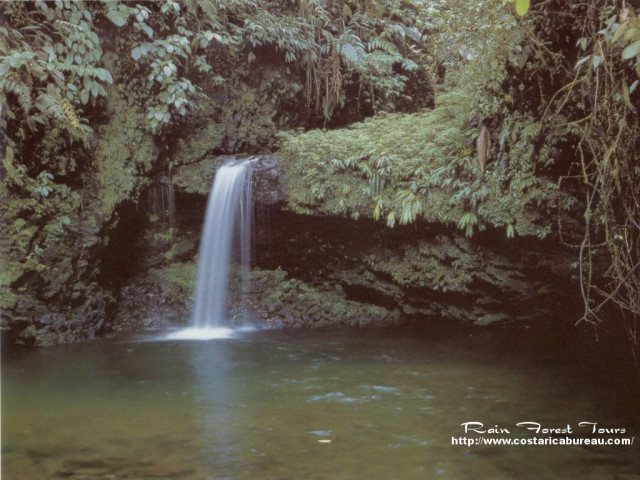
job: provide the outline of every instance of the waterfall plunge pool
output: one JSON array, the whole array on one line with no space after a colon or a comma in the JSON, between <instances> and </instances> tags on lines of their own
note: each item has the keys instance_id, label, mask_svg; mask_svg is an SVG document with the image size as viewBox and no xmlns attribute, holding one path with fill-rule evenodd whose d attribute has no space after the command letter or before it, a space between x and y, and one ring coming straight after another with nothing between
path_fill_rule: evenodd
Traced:
<instances>
[{"instance_id":1,"label":"waterfall plunge pool","mask_svg":"<svg viewBox=\"0 0 640 480\"><path fill-rule=\"evenodd\" d=\"M234 336L235 331L230 328L221 327L201 328L189 328L172 331L159 339L172 340L209 340L230 338Z\"/></svg>"},{"instance_id":2,"label":"waterfall plunge pool","mask_svg":"<svg viewBox=\"0 0 640 480\"><path fill-rule=\"evenodd\" d=\"M107 479L407 479L613 479L640 474L639 438L633 446L454 446L451 438L465 435L461 423L474 421L511 430L505 438L525 438L529 433L513 425L527 421L550 427L576 426L582 421L626 429L626 437L638 436L638 391L631 371L627 378L623 359L557 338L535 340L528 333L499 331L448 333L440 331L328 332L258 330L237 331L210 341L170 340L165 333L129 338L116 338L33 351L4 352L2 367L2 473L7 479L92 478Z\"/></svg>"}]
</instances>

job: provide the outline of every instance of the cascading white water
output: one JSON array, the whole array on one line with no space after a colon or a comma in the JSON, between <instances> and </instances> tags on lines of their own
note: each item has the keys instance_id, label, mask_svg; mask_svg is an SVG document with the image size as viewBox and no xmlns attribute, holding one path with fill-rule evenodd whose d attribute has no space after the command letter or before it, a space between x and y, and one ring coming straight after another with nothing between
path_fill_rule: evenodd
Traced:
<instances>
[{"instance_id":1,"label":"cascading white water","mask_svg":"<svg viewBox=\"0 0 640 480\"><path fill-rule=\"evenodd\" d=\"M175 196L172 181L170 177L163 177L155 181L148 189L148 210L149 220L152 226L158 230L167 230L172 233L176 227Z\"/></svg>"},{"instance_id":2,"label":"cascading white water","mask_svg":"<svg viewBox=\"0 0 640 480\"><path fill-rule=\"evenodd\" d=\"M191 325L192 328L171 335L172 338L216 338L229 336L231 331L226 320L226 306L228 294L229 270L230 264L235 253L243 267L242 285L244 294L247 287L247 271L250 265L252 193L251 188L251 159L231 163L220 167L216 174L210 194L202 233L198 263L195 304Z\"/></svg>"},{"instance_id":3,"label":"cascading white water","mask_svg":"<svg viewBox=\"0 0 640 480\"><path fill-rule=\"evenodd\" d=\"M250 259L250 250L251 202L250 161L243 161L222 166L217 172L209 198L201 242L198 264L195 304L192 325L196 328L215 328L225 326L225 312L228 289L229 266L231 261L234 232L239 231L239 255L242 265L248 266Z\"/></svg>"}]
</instances>

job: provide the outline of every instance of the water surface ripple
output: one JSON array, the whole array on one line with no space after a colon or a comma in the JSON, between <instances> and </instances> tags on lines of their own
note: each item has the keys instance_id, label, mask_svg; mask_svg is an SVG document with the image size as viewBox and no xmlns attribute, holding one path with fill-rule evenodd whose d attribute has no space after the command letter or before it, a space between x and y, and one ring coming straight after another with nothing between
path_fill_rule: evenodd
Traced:
<instances>
[{"instance_id":1,"label":"water surface ripple","mask_svg":"<svg viewBox=\"0 0 640 480\"><path fill-rule=\"evenodd\" d=\"M2 474L9 479L87 478L134 479L392 479L610 479L640 473L637 445L632 447L583 447L505 446L479 447L451 446L451 438L462 435L460 424L471 420L509 427L526 420L559 426L585 421L624 427L638 434L637 391L612 360L585 360L581 350L570 350L563 344L531 341L524 333L510 338L503 332L448 335L408 332L307 332L277 331L249 331L204 341L170 340L163 334L130 339L114 339L5 355L2 366Z\"/></svg>"}]
</instances>

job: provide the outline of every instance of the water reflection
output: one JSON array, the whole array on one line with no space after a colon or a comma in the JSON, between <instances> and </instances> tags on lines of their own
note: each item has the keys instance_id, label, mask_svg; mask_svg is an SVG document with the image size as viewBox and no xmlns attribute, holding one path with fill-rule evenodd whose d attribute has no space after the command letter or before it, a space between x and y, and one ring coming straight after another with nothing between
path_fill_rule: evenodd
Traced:
<instances>
[{"instance_id":1,"label":"water reflection","mask_svg":"<svg viewBox=\"0 0 640 480\"><path fill-rule=\"evenodd\" d=\"M202 343L189 343L182 345L188 353L188 363L192 370L192 380L194 392L194 410L197 414L201 437L198 448L197 458L201 459L208 469L218 472L226 472L235 468L242 462L239 454L242 450L243 439L238 430L239 416L239 408L243 395L243 380L236 375L236 368L238 361L235 357L235 348L227 342L213 341Z\"/></svg>"}]
</instances>

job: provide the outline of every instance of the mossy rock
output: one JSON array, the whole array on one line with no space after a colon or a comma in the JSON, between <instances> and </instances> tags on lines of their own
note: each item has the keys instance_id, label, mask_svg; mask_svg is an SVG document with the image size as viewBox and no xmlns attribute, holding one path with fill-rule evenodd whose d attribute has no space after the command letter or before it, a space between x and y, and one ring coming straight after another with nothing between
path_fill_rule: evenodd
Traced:
<instances>
[{"instance_id":1,"label":"mossy rock","mask_svg":"<svg viewBox=\"0 0 640 480\"><path fill-rule=\"evenodd\" d=\"M147 275L150 280L159 284L163 290L168 295L176 295L182 293L190 293L195 288L196 272L197 267L195 263L187 262L185 263L172 263L160 268L154 268L149 270Z\"/></svg>"},{"instance_id":2,"label":"mossy rock","mask_svg":"<svg viewBox=\"0 0 640 480\"><path fill-rule=\"evenodd\" d=\"M328 284L324 290L297 279L287 277L287 273L281 269L273 270L262 270L256 269L251 272L252 289L251 294L251 306L256 318L265 320L269 324L273 323L273 318L278 317L280 325L299 327L357 326L394 324L398 322L398 318L385 308L374 305L348 300L340 290Z\"/></svg>"},{"instance_id":3,"label":"mossy rock","mask_svg":"<svg viewBox=\"0 0 640 480\"><path fill-rule=\"evenodd\" d=\"M37 336L37 330L35 326L34 325L30 325L22 330L18 335L21 340L26 343L34 343Z\"/></svg>"},{"instance_id":4,"label":"mossy rock","mask_svg":"<svg viewBox=\"0 0 640 480\"><path fill-rule=\"evenodd\" d=\"M210 189L215 170L220 165L212 158L207 158L198 162L192 164L184 165L176 169L172 178L174 185L181 191L187 193L195 193L203 195L207 195Z\"/></svg>"},{"instance_id":5,"label":"mossy rock","mask_svg":"<svg viewBox=\"0 0 640 480\"><path fill-rule=\"evenodd\" d=\"M107 111L110 116L108 123L99 129L99 138L95 155L95 193L99 202L97 212L102 218L109 218L116 207L123 201L131 198L136 192L143 176L152 169L158 157L158 151L152 136L142 125L146 125L146 118L138 109L130 105L126 101L116 89L112 88L110 92Z\"/></svg>"}]
</instances>

